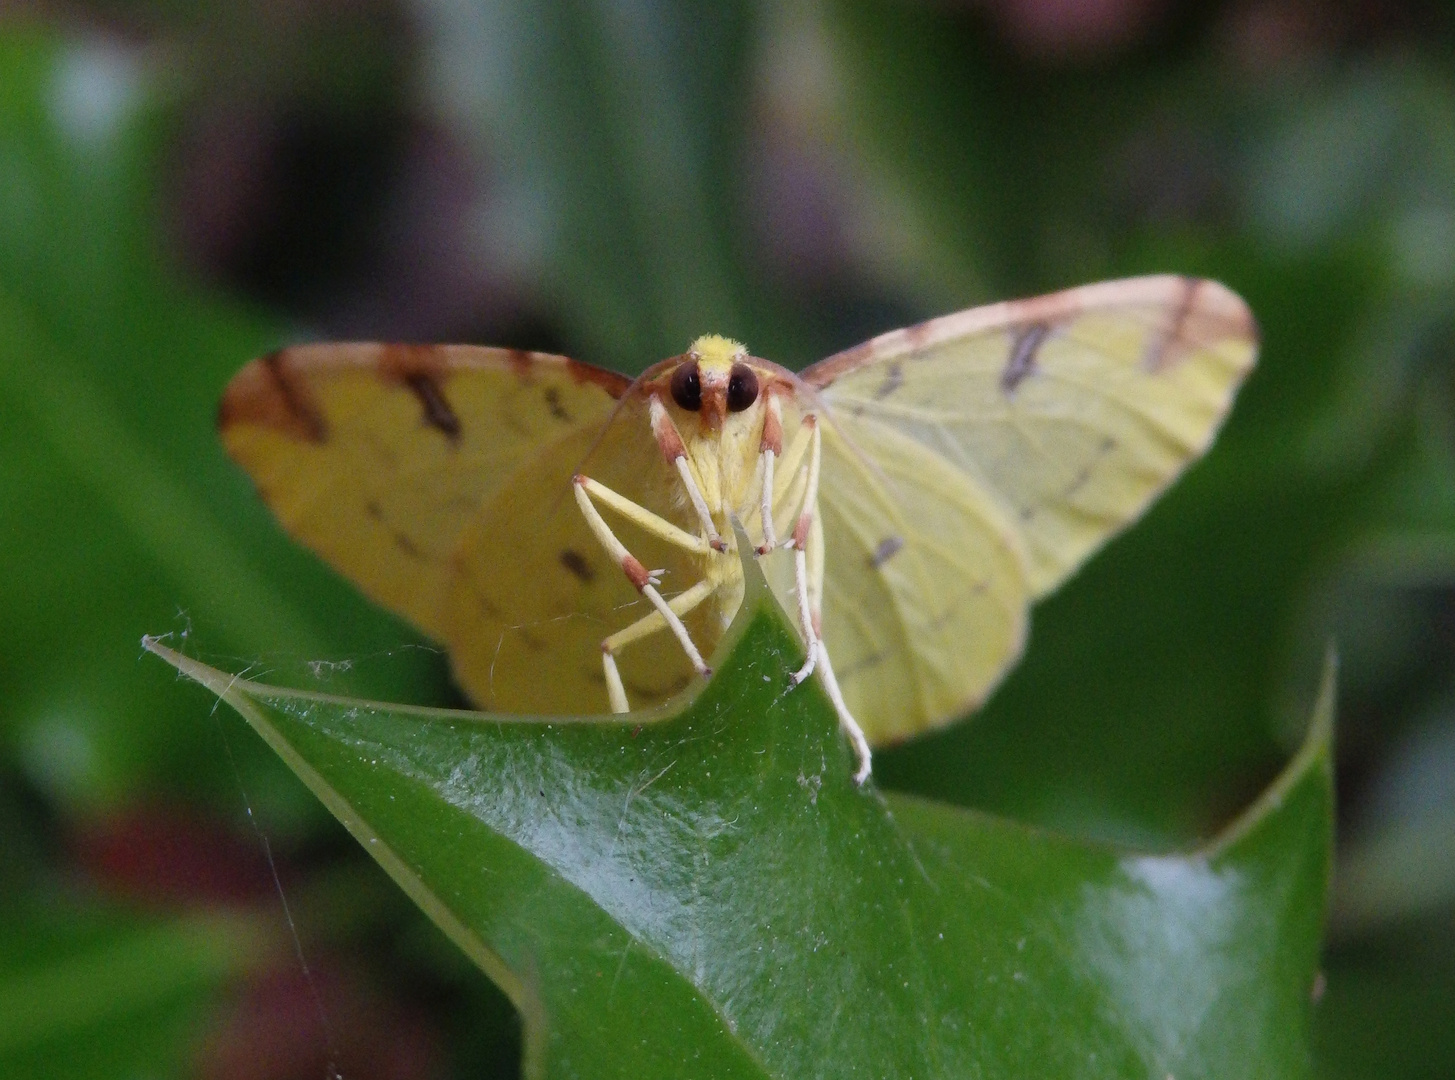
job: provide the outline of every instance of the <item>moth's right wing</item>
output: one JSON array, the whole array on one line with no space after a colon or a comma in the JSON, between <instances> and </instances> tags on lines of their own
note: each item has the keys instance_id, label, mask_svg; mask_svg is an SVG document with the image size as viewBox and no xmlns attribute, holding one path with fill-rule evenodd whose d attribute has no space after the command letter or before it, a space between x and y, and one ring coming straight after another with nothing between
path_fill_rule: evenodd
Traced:
<instances>
[{"instance_id":1,"label":"moth's right wing","mask_svg":"<svg viewBox=\"0 0 1455 1080\"><path fill-rule=\"evenodd\" d=\"M947 722L981 701L1020 652L1026 603L1054 588L1109 537L1137 518L1162 489L1209 445L1256 353L1256 328L1244 301L1215 281L1163 276L1100 283L1051 295L976 308L881 336L803 371L830 420L821 490L826 548L825 633L848 703L873 742Z\"/></svg>"}]
</instances>

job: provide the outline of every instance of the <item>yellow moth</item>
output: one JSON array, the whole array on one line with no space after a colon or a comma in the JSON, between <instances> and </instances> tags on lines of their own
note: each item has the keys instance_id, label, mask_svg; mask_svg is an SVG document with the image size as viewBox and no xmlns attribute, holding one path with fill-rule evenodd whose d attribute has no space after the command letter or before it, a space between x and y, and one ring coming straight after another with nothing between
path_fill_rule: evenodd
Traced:
<instances>
[{"instance_id":1,"label":"yellow moth","mask_svg":"<svg viewBox=\"0 0 1455 1080\"><path fill-rule=\"evenodd\" d=\"M327 344L290 348L248 364L229 384L218 415L222 438L288 531L358 583L366 593L447 645L459 683L483 708L553 715L654 705L690 685L741 602L744 584L731 521L736 515L757 547L770 584L799 625L808 659L796 680L816 670L868 776L871 749L953 721L980 703L1024 648L1029 602L1053 589L1208 447L1256 353L1256 328L1245 303L1220 283L1161 275L1110 282L965 311L880 336L794 374L721 337L706 336L634 379L556 356L485 347Z\"/></svg>"}]
</instances>

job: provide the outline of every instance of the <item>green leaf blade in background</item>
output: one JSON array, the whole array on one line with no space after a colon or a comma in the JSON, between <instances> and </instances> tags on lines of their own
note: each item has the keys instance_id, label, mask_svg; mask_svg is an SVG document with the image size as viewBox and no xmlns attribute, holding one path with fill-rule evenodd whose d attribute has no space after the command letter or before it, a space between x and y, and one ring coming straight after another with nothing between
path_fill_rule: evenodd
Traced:
<instances>
[{"instance_id":1,"label":"green leaf blade in background","mask_svg":"<svg viewBox=\"0 0 1455 1080\"><path fill-rule=\"evenodd\" d=\"M1041 832L968 810L857 788L833 711L815 683L787 692L797 641L769 597L750 593L710 682L678 711L608 723L532 722L353 701L247 684L152 644L153 649L236 707L421 906L515 1000L527 1027L527 1076L769 1076L1306 1077L1307 1029L1331 847L1330 682L1306 746L1272 790L1209 850L1148 857Z\"/></svg>"},{"instance_id":2,"label":"green leaf blade in background","mask_svg":"<svg viewBox=\"0 0 1455 1080\"><path fill-rule=\"evenodd\" d=\"M305 661L396 651L397 659L339 677L359 692L443 697L443 664L435 654L398 646L419 640L397 620L379 612L257 513L256 496L217 443L213 420L220 389L243 362L282 343L287 329L180 277L158 248L159 139L168 119L157 73L138 55L38 30L12 30L0 37L0 314L0 457L0 546L17 568L0 600L0 612L16 631L0 660L0 752L18 755L27 777L71 814L89 814L168 787L230 805L235 782L210 733L179 708L165 680L138 684L135 641L145 629L196 627L217 648L255 663L282 656L302 675ZM241 771L258 780L246 756Z\"/></svg>"},{"instance_id":3,"label":"green leaf blade in background","mask_svg":"<svg viewBox=\"0 0 1455 1080\"><path fill-rule=\"evenodd\" d=\"M423 0L417 8L441 76L441 109L493 152L504 145L516 201L515 225L545 267L545 294L582 357L630 373L680 351L702 332L742 333L752 268L738 265L734 229L734 172L742 166L742 103L750 97L747 57L754 30L753 6L736 1L688 11L653 3L633 7L571 0L521 6L477 6Z\"/></svg>"},{"instance_id":4,"label":"green leaf blade in background","mask_svg":"<svg viewBox=\"0 0 1455 1080\"><path fill-rule=\"evenodd\" d=\"M11 1077L44 1076L67 1080L181 1074L197 1039L200 1022L219 1011L228 985L276 959L286 946L267 920L248 912L193 913L165 917L149 916L123 905L80 904L55 896L35 895L16 903L0 928L0 1075Z\"/></svg>"}]
</instances>

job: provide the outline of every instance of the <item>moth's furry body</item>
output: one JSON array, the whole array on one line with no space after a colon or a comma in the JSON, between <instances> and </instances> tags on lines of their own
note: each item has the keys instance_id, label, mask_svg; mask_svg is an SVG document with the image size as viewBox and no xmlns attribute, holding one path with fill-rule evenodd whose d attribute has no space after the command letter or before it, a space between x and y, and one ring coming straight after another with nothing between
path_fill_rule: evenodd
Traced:
<instances>
[{"instance_id":1,"label":"moth's furry body","mask_svg":"<svg viewBox=\"0 0 1455 1080\"><path fill-rule=\"evenodd\" d=\"M799 382L791 372L760 359L748 357L740 344L718 336L699 337L686 355L696 356L703 386L704 407L694 413L683 408L670 396L670 379L685 357L672 358L650 369L637 381L637 393L657 396L680 437L693 474L709 510L717 533L727 546L726 551L708 550L700 563L704 578L713 585L712 605L724 630L734 617L742 601L744 586L732 522L734 517L745 524L757 544L763 540L758 503L762 479L761 447L766 416L765 402L769 393L799 392ZM759 378L761 391L748 408L734 413L711 399L724 397L734 362L747 363ZM678 522L694 525L692 504L684 487L674 484L672 499Z\"/></svg>"},{"instance_id":2,"label":"moth's furry body","mask_svg":"<svg viewBox=\"0 0 1455 1080\"><path fill-rule=\"evenodd\" d=\"M583 474L575 478L578 506L598 541L655 610L602 641L603 672L613 711L626 712L631 707L617 662L617 652L649 635L669 628L700 675L710 673L682 618L705 605L716 617L718 631L724 630L743 602L744 581L733 529L734 518L751 530L758 556L771 556L778 544L777 516L795 517L786 545L793 550L793 596L808 659L794 676L795 685L817 669L859 758L858 781L869 775L871 755L867 738L845 704L822 638L823 543L817 504L821 444L815 414L802 408L813 396L790 372L749 355L739 343L715 335L698 338L687 352L656 365L635 381L623 400L643 403L662 457L681 477L681 499L673 502L688 528L662 517ZM648 570L616 535L597 507L606 506L644 531L695 555L700 579L668 600L658 590L664 574ZM797 423L794 439L784 452L784 411ZM780 457L786 466L781 476L774 471Z\"/></svg>"}]
</instances>

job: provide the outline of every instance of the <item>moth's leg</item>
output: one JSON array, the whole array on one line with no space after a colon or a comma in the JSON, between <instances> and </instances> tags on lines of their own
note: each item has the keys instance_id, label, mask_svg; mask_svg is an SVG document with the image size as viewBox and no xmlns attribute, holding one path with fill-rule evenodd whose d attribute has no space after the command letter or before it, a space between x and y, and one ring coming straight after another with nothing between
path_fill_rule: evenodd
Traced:
<instances>
[{"instance_id":1,"label":"moth's leg","mask_svg":"<svg viewBox=\"0 0 1455 1080\"><path fill-rule=\"evenodd\" d=\"M750 524L755 514L761 525L765 511L772 524L764 530L765 536L773 536L777 547L776 537L790 531L794 515L801 504L807 473L800 466L811 444L812 424L800 427L784 453L774 453L773 475L765 482L767 455L761 453L754 476L745 494L742 512L745 522ZM767 554L760 546L758 554ZM771 503L767 496L772 491Z\"/></svg>"},{"instance_id":2,"label":"moth's leg","mask_svg":"<svg viewBox=\"0 0 1455 1080\"><path fill-rule=\"evenodd\" d=\"M603 640L602 645L603 663L611 708L615 712L622 713L630 710L625 691L615 660L615 654L625 646L662 629L668 625L660 611L654 611ZM715 586L707 579L670 600L668 607L679 619L698 606L714 592Z\"/></svg>"},{"instance_id":3,"label":"moth's leg","mask_svg":"<svg viewBox=\"0 0 1455 1080\"><path fill-rule=\"evenodd\" d=\"M770 391L766 399L763 431L760 443L761 477L761 523L763 542L756 550L759 555L767 555L777 546L773 516L773 503L775 492L775 459L783 453L782 438L781 403L779 395Z\"/></svg>"},{"instance_id":4,"label":"moth's leg","mask_svg":"<svg viewBox=\"0 0 1455 1080\"><path fill-rule=\"evenodd\" d=\"M872 766L871 750L864 732L847 708L831 664L828 652L821 647L819 676L836 710L841 725L851 742L858 758L858 766L854 775L855 784L862 785L870 775Z\"/></svg>"},{"instance_id":5,"label":"moth's leg","mask_svg":"<svg viewBox=\"0 0 1455 1080\"><path fill-rule=\"evenodd\" d=\"M650 397L649 408L651 427L666 461L677 470L701 523L705 540L712 549L721 552L727 551L727 544L719 535L686 454L685 445L670 416L655 394Z\"/></svg>"},{"instance_id":6,"label":"moth's leg","mask_svg":"<svg viewBox=\"0 0 1455 1080\"><path fill-rule=\"evenodd\" d=\"M798 603L800 624L807 649L805 664L792 676L795 685L805 680L813 671L822 645L810 600L808 559L809 535L815 522L817 507L817 493L821 463L821 436L815 416L811 414L804 417L803 426L810 429L811 442L808 461L805 467L806 475L803 501L792 535L787 545L793 549L795 564L795 592Z\"/></svg>"},{"instance_id":7,"label":"moth's leg","mask_svg":"<svg viewBox=\"0 0 1455 1080\"><path fill-rule=\"evenodd\" d=\"M798 514L802 512L810 470L804 459L808 454L817 426L816 422L802 425L782 462L780 477L787 475L792 477L775 496L777 509L774 515L776 532L780 534L791 533ZM792 547L791 542L781 546Z\"/></svg>"},{"instance_id":8,"label":"moth's leg","mask_svg":"<svg viewBox=\"0 0 1455 1080\"><path fill-rule=\"evenodd\" d=\"M803 459L818 438L816 417L807 416L801 425L783 460L785 471L779 475L792 477L775 492L776 514L769 508L769 513L779 521L777 532L787 532L796 515L801 516L806 505L805 497L813 470ZM800 627L808 652L806 663L794 680L795 685L810 674L815 663L816 635L812 632L803 554L799 551L796 555L796 595ZM756 501L759 493L750 491L750 503ZM791 549L795 546L791 537L784 546Z\"/></svg>"},{"instance_id":9,"label":"moth's leg","mask_svg":"<svg viewBox=\"0 0 1455 1080\"><path fill-rule=\"evenodd\" d=\"M578 475L573 478L578 487L578 501L582 490L594 500L608 506L649 533L684 550L699 554L706 554L709 550L709 542L703 538L689 533L642 506L589 477Z\"/></svg>"},{"instance_id":10,"label":"moth's leg","mask_svg":"<svg viewBox=\"0 0 1455 1080\"><path fill-rule=\"evenodd\" d=\"M678 615L661 596L657 588L660 583L658 571L648 572L612 532L593 502L593 494L608 493L622 504L633 507L632 518L664 538L677 542L673 534L680 534L689 550L704 551L707 541L690 535L588 478L578 475L573 486L578 504L590 528L604 548L618 563L633 586L650 601L677 638L696 671L705 678L710 672ZM608 671L608 685L611 686L611 662ZM617 712L619 702L614 698L612 703ZM623 691L619 704L626 703ZM670 531L658 531L661 526Z\"/></svg>"},{"instance_id":11,"label":"moth's leg","mask_svg":"<svg viewBox=\"0 0 1455 1080\"><path fill-rule=\"evenodd\" d=\"M781 458L781 471L778 476L790 475L799 467L811 445L811 438L813 429L816 425L816 418L815 423L807 426L801 425L788 449ZM775 501L779 501L779 493L775 492Z\"/></svg>"},{"instance_id":12,"label":"moth's leg","mask_svg":"<svg viewBox=\"0 0 1455 1080\"><path fill-rule=\"evenodd\" d=\"M793 676L795 683L803 681L816 667L820 678L835 708L841 726L853 745L859 763L853 778L861 785L871 773L871 751L865 734L845 703L822 634L822 606L824 571L824 539L818 504L818 485L821 460L821 439L815 426L812 449L808 464L805 496L791 542L795 557L795 585L806 637L810 641L808 662Z\"/></svg>"}]
</instances>

